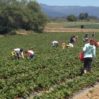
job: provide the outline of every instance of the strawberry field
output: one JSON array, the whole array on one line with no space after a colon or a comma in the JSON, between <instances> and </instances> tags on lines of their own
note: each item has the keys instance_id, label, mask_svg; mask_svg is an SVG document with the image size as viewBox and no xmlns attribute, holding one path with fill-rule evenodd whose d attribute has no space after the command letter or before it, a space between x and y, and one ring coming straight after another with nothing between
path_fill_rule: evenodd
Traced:
<instances>
[{"instance_id":1,"label":"strawberry field","mask_svg":"<svg viewBox=\"0 0 99 99\"><path fill-rule=\"evenodd\" d=\"M88 87L94 84L95 84L95 82L99 81L99 48L97 48L97 56L93 63L92 68L92 72L87 74L85 74L82 76L78 75L80 74L80 69L81 69L83 65L78 58L78 55L80 51L81 51L84 44L82 40L84 35L85 34L79 33L46 33L40 34L32 33L34 34L24 36L22 35L9 36L1 37L0 40L0 99L16 99L20 97L24 99L30 99L29 97L32 96L32 98L31 99L67 99L73 95L73 93L77 92L83 88ZM12 49L18 47L25 49L25 50L32 47L35 53L35 58L32 60L23 59L17 60L13 60L11 57L11 53ZM63 50L60 45L58 48L54 48L50 45L53 40L57 40L61 43L64 42L68 42L69 38L69 37L74 34L78 35L78 40L74 48L67 48ZM99 40L99 33L96 33L96 40ZM38 93L42 93L43 94L38 94Z\"/></svg>"}]
</instances>

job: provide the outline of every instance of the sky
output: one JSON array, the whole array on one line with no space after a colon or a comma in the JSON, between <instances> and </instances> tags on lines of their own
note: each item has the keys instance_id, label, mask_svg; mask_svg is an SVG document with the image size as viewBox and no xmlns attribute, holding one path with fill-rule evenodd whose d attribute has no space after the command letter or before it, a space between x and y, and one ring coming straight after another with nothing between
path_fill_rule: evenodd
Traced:
<instances>
[{"instance_id":1,"label":"sky","mask_svg":"<svg viewBox=\"0 0 99 99\"><path fill-rule=\"evenodd\" d=\"M41 3L49 5L53 5L66 6L95 6L99 7L99 0L35 0L39 3Z\"/></svg>"}]
</instances>

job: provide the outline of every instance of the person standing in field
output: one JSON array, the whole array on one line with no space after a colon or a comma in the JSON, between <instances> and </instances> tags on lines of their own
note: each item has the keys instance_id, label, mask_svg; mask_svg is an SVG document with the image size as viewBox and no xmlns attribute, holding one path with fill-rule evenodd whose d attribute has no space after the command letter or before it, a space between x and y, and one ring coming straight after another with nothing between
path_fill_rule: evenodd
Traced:
<instances>
[{"instance_id":1,"label":"person standing in field","mask_svg":"<svg viewBox=\"0 0 99 99\"><path fill-rule=\"evenodd\" d=\"M91 69L92 65L91 67L93 59L96 57L96 48L94 40L91 39L91 40L84 45L83 50L84 57L84 61L83 64L84 62L83 69L82 73L86 73L91 71Z\"/></svg>"},{"instance_id":2,"label":"person standing in field","mask_svg":"<svg viewBox=\"0 0 99 99\"><path fill-rule=\"evenodd\" d=\"M12 52L11 52L13 57L16 59L24 58L23 49L21 48L15 48L15 50L14 48Z\"/></svg>"}]
</instances>

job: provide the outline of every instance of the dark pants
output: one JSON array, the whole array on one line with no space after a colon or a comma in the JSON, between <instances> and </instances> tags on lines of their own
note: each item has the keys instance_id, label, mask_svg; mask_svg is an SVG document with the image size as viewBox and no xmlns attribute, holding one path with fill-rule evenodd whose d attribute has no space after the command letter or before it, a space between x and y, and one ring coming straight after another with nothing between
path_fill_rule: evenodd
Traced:
<instances>
[{"instance_id":1,"label":"dark pants","mask_svg":"<svg viewBox=\"0 0 99 99\"><path fill-rule=\"evenodd\" d=\"M92 58L84 58L84 70L91 71Z\"/></svg>"},{"instance_id":2,"label":"dark pants","mask_svg":"<svg viewBox=\"0 0 99 99\"><path fill-rule=\"evenodd\" d=\"M19 53L16 53L16 58L19 59L20 57Z\"/></svg>"},{"instance_id":3,"label":"dark pants","mask_svg":"<svg viewBox=\"0 0 99 99\"><path fill-rule=\"evenodd\" d=\"M91 70L92 58L84 58L84 65L82 69L81 67L81 74L80 74L81 76L84 72L84 70L88 71L89 73Z\"/></svg>"}]
</instances>

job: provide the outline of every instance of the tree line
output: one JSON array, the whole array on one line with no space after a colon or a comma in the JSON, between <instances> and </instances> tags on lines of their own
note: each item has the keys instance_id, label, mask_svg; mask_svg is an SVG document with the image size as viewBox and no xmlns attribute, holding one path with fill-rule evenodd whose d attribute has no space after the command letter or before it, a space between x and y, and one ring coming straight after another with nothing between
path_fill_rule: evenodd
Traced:
<instances>
[{"instance_id":1,"label":"tree line","mask_svg":"<svg viewBox=\"0 0 99 99\"><path fill-rule=\"evenodd\" d=\"M41 10L40 6L39 5L36 1L32 0L0 0L0 34L10 33L11 31L19 29L32 30L38 32L42 32L47 21L47 18Z\"/></svg>"},{"instance_id":2,"label":"tree line","mask_svg":"<svg viewBox=\"0 0 99 99\"><path fill-rule=\"evenodd\" d=\"M85 20L89 21L91 19L97 19L97 17L93 16L91 16L87 13L80 13L78 16L72 15L67 16L67 20L70 21Z\"/></svg>"}]
</instances>

